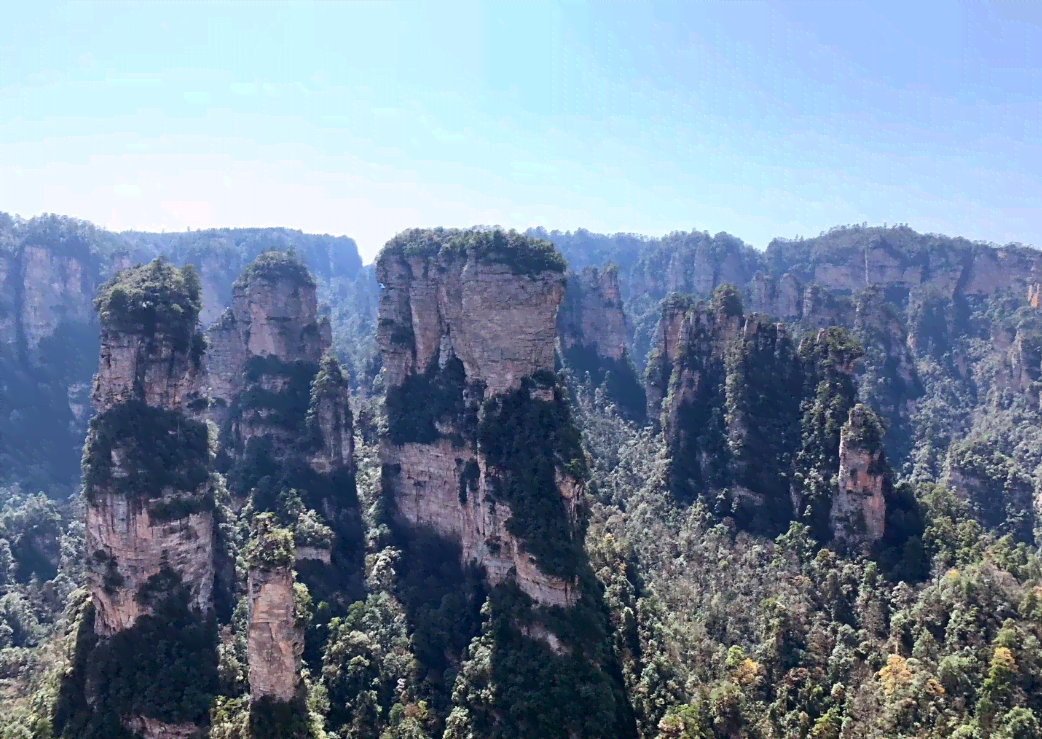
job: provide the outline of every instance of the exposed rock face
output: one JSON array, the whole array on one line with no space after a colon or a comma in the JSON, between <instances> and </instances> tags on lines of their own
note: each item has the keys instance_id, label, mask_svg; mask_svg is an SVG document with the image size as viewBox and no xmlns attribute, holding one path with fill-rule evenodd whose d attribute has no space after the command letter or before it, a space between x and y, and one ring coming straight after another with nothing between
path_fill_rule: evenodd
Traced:
<instances>
[{"instance_id":1,"label":"exposed rock face","mask_svg":"<svg viewBox=\"0 0 1042 739\"><path fill-rule=\"evenodd\" d=\"M130 627L150 608L140 596L143 587L168 566L188 590L190 606L203 615L212 608L214 530L210 484L206 468L205 430L187 416L187 406L195 392L199 357L191 354L197 343L198 290L178 270L158 262L124 272L101 293L102 346L93 395L96 411L85 454L87 511L85 536L90 568L90 584L97 613L95 630L105 636ZM151 454L140 445L160 445L178 462L162 461L178 467L157 471L154 462L141 462ZM173 422L175 429L154 425L152 434L174 434L173 438L135 439L158 419ZM146 473L166 481L157 489L137 490ZM181 489L174 484L181 478L192 481L193 489ZM174 304L169 313L158 313L157 304ZM195 438L195 447L181 446L181 439ZM177 476L186 469L195 474Z\"/></svg>"},{"instance_id":2,"label":"exposed rock face","mask_svg":"<svg viewBox=\"0 0 1042 739\"><path fill-rule=\"evenodd\" d=\"M687 315L692 305L691 301L677 296L672 296L662 303L660 319L656 329L656 339L652 355L649 359L646 375L649 418L658 420L662 410L662 404L669 390L669 386L674 364L680 355L681 343L687 323Z\"/></svg>"},{"instance_id":3,"label":"exposed rock face","mask_svg":"<svg viewBox=\"0 0 1042 739\"><path fill-rule=\"evenodd\" d=\"M300 686L300 668L304 645L303 635L296 623L293 568L287 567L266 568L255 567L250 569L248 587L249 599L248 658L249 678L252 701L267 697L289 702L295 697Z\"/></svg>"},{"instance_id":4,"label":"exposed rock face","mask_svg":"<svg viewBox=\"0 0 1042 739\"><path fill-rule=\"evenodd\" d=\"M746 287L746 301L751 310L787 321L794 321L801 318L803 289L795 275L786 273L777 279L773 276L758 271Z\"/></svg>"},{"instance_id":5,"label":"exposed rock face","mask_svg":"<svg viewBox=\"0 0 1042 739\"><path fill-rule=\"evenodd\" d=\"M563 270L548 268L523 271L480 252L478 247L409 249L391 242L378 258L377 277L383 288L380 300L379 339L387 384L390 433L381 448L386 492L392 497L399 519L408 526L424 527L461 545L463 561L483 566L491 584L513 577L521 589L542 605L570 605L575 599L575 582L545 573L520 540L507 530L512 513L509 505L496 495L505 472L489 461L476 442L474 431L492 402L508 393L520 392L524 403L559 403L552 386L532 377L553 376L556 311L565 291ZM582 487L559 469L550 494L559 496L568 529L573 531L582 496ZM440 401L446 410L433 412L431 420L406 418L424 404ZM410 240L453 238L453 232L406 233Z\"/></svg>"},{"instance_id":6,"label":"exposed rock face","mask_svg":"<svg viewBox=\"0 0 1042 739\"><path fill-rule=\"evenodd\" d=\"M213 515L208 510L169 521L156 520L146 507L117 494L101 496L87 508L86 534L88 551L91 555L91 585L96 610L95 629L99 635L110 635L131 627L139 617L149 612L150 608L137 597L140 589L166 565L178 574L189 593L191 607L202 614L211 610L214 575L213 541L214 531Z\"/></svg>"},{"instance_id":7,"label":"exposed rock face","mask_svg":"<svg viewBox=\"0 0 1042 739\"><path fill-rule=\"evenodd\" d=\"M598 355L618 361L625 357L627 340L626 319L623 310L618 270L614 268L599 269L595 267L587 267L581 273L569 275L567 292L558 314L557 323L563 349L567 350L574 346L592 347Z\"/></svg>"},{"instance_id":8,"label":"exposed rock face","mask_svg":"<svg viewBox=\"0 0 1042 739\"><path fill-rule=\"evenodd\" d=\"M736 296L718 290L711 304L686 305L681 299L667 302L659 328L659 345L648 370L649 396L653 395L671 456L670 485L678 499L688 503L699 497L713 499L726 488L734 498L734 510L746 510L750 521L766 509L782 508L781 519L791 515L783 458L793 458L796 434L781 432L798 423L800 380L795 348L785 326L757 314L745 315ZM769 468L776 467L773 473L755 472L753 466ZM775 413L781 421L767 417Z\"/></svg>"},{"instance_id":9,"label":"exposed rock face","mask_svg":"<svg viewBox=\"0 0 1042 739\"><path fill-rule=\"evenodd\" d=\"M882 538L885 533L887 470L882 447L881 429L866 406L858 404L850 412L848 421L841 431L838 493L833 499L830 517L830 523L835 540L849 544L870 544Z\"/></svg>"},{"instance_id":10,"label":"exposed rock face","mask_svg":"<svg viewBox=\"0 0 1042 739\"><path fill-rule=\"evenodd\" d=\"M172 410L186 408L189 402L199 397L201 374L201 355L192 356L191 347L180 345L176 337L159 333L127 331L121 328L102 326L100 359L93 389L93 401L96 411L101 412L119 404L132 400L140 400L151 406Z\"/></svg>"},{"instance_id":11,"label":"exposed rock face","mask_svg":"<svg viewBox=\"0 0 1042 739\"><path fill-rule=\"evenodd\" d=\"M629 355L626 318L623 308L617 269L613 266L600 271L595 267L587 267L582 273L569 275L566 293L557 318L557 326L563 362L581 382L590 381L625 417L639 422L644 420L646 412L646 394L637 375L636 368Z\"/></svg>"},{"instance_id":12,"label":"exposed rock face","mask_svg":"<svg viewBox=\"0 0 1042 739\"><path fill-rule=\"evenodd\" d=\"M415 256L389 253L378 262L377 277L381 285L378 337L388 386L400 385L406 376L423 371L442 354L442 344L462 361L467 377L483 381L490 396L518 387L522 378L553 367L556 313L564 294L565 280L559 273L522 278L505 264L472 258Z\"/></svg>"},{"instance_id":13,"label":"exposed rock face","mask_svg":"<svg viewBox=\"0 0 1042 739\"><path fill-rule=\"evenodd\" d=\"M323 364L312 389L312 401L309 413L309 423L319 440L318 447L310 460L311 467L318 473L327 473L337 470L346 470L354 474L354 451L353 418L349 402L349 389L338 363L327 360Z\"/></svg>"},{"instance_id":14,"label":"exposed rock face","mask_svg":"<svg viewBox=\"0 0 1042 739\"><path fill-rule=\"evenodd\" d=\"M71 255L59 256L46 246L25 246L21 256L21 281L23 288L22 325L28 349L32 354L38 348L41 340L53 334L62 320L89 323L93 317L92 304L93 283L80 259Z\"/></svg>"},{"instance_id":15,"label":"exposed rock face","mask_svg":"<svg viewBox=\"0 0 1042 739\"><path fill-rule=\"evenodd\" d=\"M247 270L232 288L232 304L208 331L207 373L210 385L210 395L219 408L229 406L234 396L243 389L243 370L249 358L272 356L285 363L300 362L317 363L331 344L331 334L328 319L319 319L315 283L303 266L286 260L276 253L268 253L260 257L253 267Z\"/></svg>"}]
</instances>

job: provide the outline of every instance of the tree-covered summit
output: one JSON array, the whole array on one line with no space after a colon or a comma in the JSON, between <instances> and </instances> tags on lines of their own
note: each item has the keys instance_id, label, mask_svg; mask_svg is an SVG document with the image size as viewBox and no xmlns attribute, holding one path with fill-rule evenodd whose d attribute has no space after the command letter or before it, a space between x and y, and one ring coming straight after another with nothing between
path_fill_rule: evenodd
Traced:
<instances>
[{"instance_id":1,"label":"tree-covered summit","mask_svg":"<svg viewBox=\"0 0 1042 739\"><path fill-rule=\"evenodd\" d=\"M378 257L378 262L384 261L393 255L434 257L439 256L447 259L472 257L476 260L504 264L517 274L535 275L545 271L564 273L568 263L550 242L530 237L513 230L468 230L436 228L432 229L411 229L403 232L388 241Z\"/></svg>"},{"instance_id":2,"label":"tree-covered summit","mask_svg":"<svg viewBox=\"0 0 1042 739\"><path fill-rule=\"evenodd\" d=\"M285 251L270 250L262 253L251 263L244 270L235 283L239 285L245 285L255 280L274 281L285 279L294 281L301 285L313 288L316 283L307 267L293 249Z\"/></svg>"},{"instance_id":3,"label":"tree-covered summit","mask_svg":"<svg viewBox=\"0 0 1042 739\"><path fill-rule=\"evenodd\" d=\"M113 329L133 332L160 333L187 340L196 332L201 306L201 286L198 274L192 266L175 267L162 258L158 258L147 264L124 269L99 288L95 306L103 325Z\"/></svg>"}]
</instances>

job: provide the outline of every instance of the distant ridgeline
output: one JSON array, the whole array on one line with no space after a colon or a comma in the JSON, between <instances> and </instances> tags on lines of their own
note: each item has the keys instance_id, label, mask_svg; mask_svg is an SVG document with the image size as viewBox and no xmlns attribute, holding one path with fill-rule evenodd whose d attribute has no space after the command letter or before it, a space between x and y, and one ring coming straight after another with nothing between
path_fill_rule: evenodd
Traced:
<instances>
[{"instance_id":1,"label":"distant ridgeline","mask_svg":"<svg viewBox=\"0 0 1042 739\"><path fill-rule=\"evenodd\" d=\"M371 269L363 269L354 241L348 238L305 234L282 228L210 230L167 234L132 232L115 234L71 218L47 215L24 221L0 212L0 409L0 484L21 483L28 492L45 491L60 498L71 493L79 474L79 456L90 415L90 382L97 368L98 324L91 304L99 287L119 269L163 255L176 264L194 264L199 278L201 323L208 327L230 301L233 283L246 265L267 249L294 250L315 276L320 295L332 306L333 331L351 373L370 378L376 373L374 345L376 288Z\"/></svg>"},{"instance_id":2,"label":"distant ridgeline","mask_svg":"<svg viewBox=\"0 0 1042 739\"><path fill-rule=\"evenodd\" d=\"M529 231L555 243L574 268L616 265L633 361L648 370L648 393L665 397L670 379L653 363L662 359L660 320L671 322L678 314L674 303L659 307L670 294L708 300L720 285L736 285L744 309L787 324L788 343L801 347L803 333L833 326L846 328L862 349L852 367L856 397L882 418L885 456L900 476L911 481L945 480L971 507L979 521L1022 540L1031 540L1037 527L1033 492L1042 488L1042 447L1039 381L1042 370L1042 252L1016 244L1000 247L949 237L919 234L903 225L889 228L855 226L833 229L817 238L773 241L763 253L727 234L675 233L657 240L627 235ZM728 422L721 416L712 425L725 430Z\"/></svg>"}]
</instances>

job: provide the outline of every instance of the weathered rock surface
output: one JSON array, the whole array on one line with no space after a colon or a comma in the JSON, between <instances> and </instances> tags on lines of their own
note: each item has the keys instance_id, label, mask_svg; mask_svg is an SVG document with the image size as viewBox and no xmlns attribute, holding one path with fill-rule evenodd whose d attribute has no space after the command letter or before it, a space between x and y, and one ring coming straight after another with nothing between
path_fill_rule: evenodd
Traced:
<instances>
[{"instance_id":1,"label":"weathered rock surface","mask_svg":"<svg viewBox=\"0 0 1042 739\"><path fill-rule=\"evenodd\" d=\"M885 532L887 471L878 424L871 417L871 412L866 406L858 404L850 412L848 421L841 431L838 483L838 494L833 498L830 517L830 525L836 540L848 544L870 544L882 538Z\"/></svg>"},{"instance_id":2,"label":"weathered rock surface","mask_svg":"<svg viewBox=\"0 0 1042 739\"><path fill-rule=\"evenodd\" d=\"M614 268L587 267L581 273L568 275L568 287L558 313L557 324L562 347L566 350L574 346L591 347L598 355L617 361L623 359L627 351L627 330L619 280L618 270Z\"/></svg>"},{"instance_id":3,"label":"weathered rock surface","mask_svg":"<svg viewBox=\"0 0 1042 739\"><path fill-rule=\"evenodd\" d=\"M156 521L147 508L115 493L101 496L86 508L86 546L90 559L91 587L96 611L95 626L96 634L107 636L131 627L139 617L149 612L148 606L137 597L141 587L167 566L177 574L188 592L190 606L199 613L206 613L211 609L214 574L213 546L214 524L212 513L206 511L167 521Z\"/></svg>"},{"instance_id":4,"label":"weathered rock surface","mask_svg":"<svg viewBox=\"0 0 1042 739\"><path fill-rule=\"evenodd\" d=\"M563 273L551 269L524 274L503 263L479 256L474 250L413 252L388 246L377 261L377 277L382 286L378 336L388 390L388 403L419 376L461 365L461 383L449 392L460 396L450 400L479 414L483 401L519 388L524 379L554 370L555 317L565 289ZM483 566L491 584L513 577L521 589L542 605L571 605L576 598L575 583L544 573L519 541L506 530L512 511L503 501L492 503L499 470L489 464L459 419L440 418L435 439L397 443L387 438L380 449L385 471L385 490L392 497L399 519L408 526L423 527L461 545L463 561ZM580 485L558 471L556 491L573 526L583 493ZM553 390L531 389L532 403L553 399Z\"/></svg>"},{"instance_id":5,"label":"weathered rock surface","mask_svg":"<svg viewBox=\"0 0 1042 739\"><path fill-rule=\"evenodd\" d=\"M381 349L388 386L400 385L407 375L423 372L444 346L463 362L467 378L484 381L489 396L518 387L522 378L553 367L556 314L565 290L564 277L558 273L543 273L533 278L516 274L506 264L467 258L396 254L383 255L377 265L377 277L383 288L380 296L378 341Z\"/></svg>"},{"instance_id":6,"label":"weathered rock surface","mask_svg":"<svg viewBox=\"0 0 1042 739\"><path fill-rule=\"evenodd\" d=\"M310 459L311 466L316 472L327 473L337 470L346 470L354 474L354 449L353 418L349 401L349 389L338 363L331 361L324 361L312 391L312 403L309 413L309 421L318 439L318 447Z\"/></svg>"},{"instance_id":7,"label":"weathered rock surface","mask_svg":"<svg viewBox=\"0 0 1042 739\"><path fill-rule=\"evenodd\" d=\"M210 396L218 409L216 416L221 417L220 409L229 407L235 395L243 390L243 370L249 358L272 356L285 363L302 362L317 363L332 344L329 320L319 317L315 284L307 273L289 269L246 272L232 287L232 304L208 331L207 372Z\"/></svg>"},{"instance_id":8,"label":"weathered rock surface","mask_svg":"<svg viewBox=\"0 0 1042 739\"><path fill-rule=\"evenodd\" d=\"M117 442L106 459L86 454L89 479L97 478L86 490L86 537L90 585L97 613L94 626L99 635L109 635L132 626L151 606L139 595L147 582L168 567L189 593L189 605L202 615L212 608L214 529L210 483L205 474L198 490L176 490L171 487L140 492L134 488L139 476L146 474L136 466L128 449ZM130 419L150 423L153 411L161 415L171 413L189 428L188 404L197 397L199 357L193 355L193 346L198 346L198 294L177 269L155 262L124 273L103 297L100 360L92 394L97 416L87 448L103 440L94 437L130 432L119 424L135 423L120 417L120 411L130 408ZM166 302L179 307L167 313L158 312L142 327L126 317L148 315L148 306ZM154 292L146 294L140 284L153 285ZM190 452L177 449L171 455L180 458Z\"/></svg>"},{"instance_id":9,"label":"weathered rock surface","mask_svg":"<svg viewBox=\"0 0 1042 739\"><path fill-rule=\"evenodd\" d=\"M151 406L171 410L187 408L188 403L200 396L201 370L200 358L191 356L190 347L182 346L170 335L161 333L132 332L110 327L103 327L101 333L101 346L98 372L95 378L92 397L95 410L100 412L131 400L140 400Z\"/></svg>"},{"instance_id":10,"label":"weathered rock surface","mask_svg":"<svg viewBox=\"0 0 1042 739\"><path fill-rule=\"evenodd\" d=\"M300 684L300 668L304 645L303 635L296 623L293 569L288 567L264 568L255 567L250 570L248 583L249 603L247 647L251 700L267 697L283 701L291 701L297 694Z\"/></svg>"}]
</instances>

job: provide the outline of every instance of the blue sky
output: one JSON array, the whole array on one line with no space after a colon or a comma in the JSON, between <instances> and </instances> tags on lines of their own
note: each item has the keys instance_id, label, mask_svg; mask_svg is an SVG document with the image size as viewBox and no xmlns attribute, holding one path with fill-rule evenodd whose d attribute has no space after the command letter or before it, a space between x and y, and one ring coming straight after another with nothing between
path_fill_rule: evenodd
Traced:
<instances>
[{"instance_id":1,"label":"blue sky","mask_svg":"<svg viewBox=\"0 0 1042 739\"><path fill-rule=\"evenodd\" d=\"M726 230L762 249L773 236L813 235L836 224L906 222L915 228L1001 242L1042 243L1042 3L857 3L529 2L521 3L11 3L0 24L0 210L29 216L50 211L82 217L111 228L182 229L229 225L277 225L354 236L367 260L397 231L414 226L492 224L661 234L675 229Z\"/></svg>"}]
</instances>

